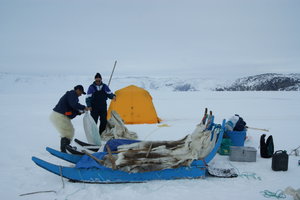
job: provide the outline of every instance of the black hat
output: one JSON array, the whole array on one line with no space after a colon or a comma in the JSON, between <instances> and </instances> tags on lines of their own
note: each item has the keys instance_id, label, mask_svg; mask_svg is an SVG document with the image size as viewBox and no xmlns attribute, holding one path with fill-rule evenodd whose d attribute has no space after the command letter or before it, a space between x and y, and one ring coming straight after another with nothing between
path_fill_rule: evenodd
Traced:
<instances>
[{"instance_id":1,"label":"black hat","mask_svg":"<svg viewBox=\"0 0 300 200\"><path fill-rule=\"evenodd\" d=\"M78 90L82 91L82 92L85 96L86 92L85 94L84 89L82 85L78 85L74 87L74 90L80 89Z\"/></svg>"},{"instance_id":2,"label":"black hat","mask_svg":"<svg viewBox=\"0 0 300 200\"><path fill-rule=\"evenodd\" d=\"M101 78L102 80L102 77L100 73L96 73L95 78L96 79L97 78Z\"/></svg>"}]
</instances>

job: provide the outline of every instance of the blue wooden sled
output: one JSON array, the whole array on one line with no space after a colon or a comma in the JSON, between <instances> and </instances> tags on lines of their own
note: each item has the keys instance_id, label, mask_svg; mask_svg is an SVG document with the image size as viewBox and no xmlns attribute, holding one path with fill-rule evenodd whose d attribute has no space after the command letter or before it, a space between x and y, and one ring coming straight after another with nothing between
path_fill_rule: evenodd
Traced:
<instances>
[{"instance_id":1,"label":"blue wooden sled","mask_svg":"<svg viewBox=\"0 0 300 200\"><path fill-rule=\"evenodd\" d=\"M220 146L224 132L225 120L223 120L222 126L217 139L215 146L211 152L202 160L194 160L190 166L184 166L172 169L167 169L156 171L145 172L137 173L130 173L118 170L114 170L110 168L104 166L88 168L84 168L68 167L56 165L45 161L36 157L32 157L32 160L39 166L55 174L66 178L72 181L80 182L95 183L129 183L144 182L154 180L164 180L183 179L187 179L204 178L206 174L207 168L207 164L213 159L217 152ZM60 158L76 164L82 157L78 155L72 155L60 152L50 148L47 148L47 151L53 155ZM103 154L107 154L104 151Z\"/></svg>"}]
</instances>

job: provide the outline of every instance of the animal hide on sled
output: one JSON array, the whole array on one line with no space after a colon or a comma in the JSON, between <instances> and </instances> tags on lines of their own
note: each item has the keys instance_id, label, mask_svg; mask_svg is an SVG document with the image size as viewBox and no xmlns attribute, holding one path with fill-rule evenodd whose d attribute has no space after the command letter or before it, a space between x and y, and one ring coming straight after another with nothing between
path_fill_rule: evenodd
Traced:
<instances>
[{"instance_id":1,"label":"animal hide on sled","mask_svg":"<svg viewBox=\"0 0 300 200\"><path fill-rule=\"evenodd\" d=\"M130 131L126 128L122 119L117 112L113 110L112 112L111 110L111 117L107 122L106 129L102 132L101 137L103 140L116 139L137 139L138 137L136 133L131 131Z\"/></svg>"},{"instance_id":2,"label":"animal hide on sled","mask_svg":"<svg viewBox=\"0 0 300 200\"><path fill-rule=\"evenodd\" d=\"M192 134L188 135L182 139L175 141L145 141L126 145L122 145L117 148L120 153L112 155L114 157L106 156L104 160L103 164L108 167L112 167L112 159L115 160L115 165L116 169L124 171L131 173L153 171L165 169L170 168L176 168L182 166L189 166L193 160L202 159L209 154L214 147L217 139L220 128L218 127L213 128L213 130L206 130L204 124L199 124L196 128Z\"/></svg>"}]
</instances>

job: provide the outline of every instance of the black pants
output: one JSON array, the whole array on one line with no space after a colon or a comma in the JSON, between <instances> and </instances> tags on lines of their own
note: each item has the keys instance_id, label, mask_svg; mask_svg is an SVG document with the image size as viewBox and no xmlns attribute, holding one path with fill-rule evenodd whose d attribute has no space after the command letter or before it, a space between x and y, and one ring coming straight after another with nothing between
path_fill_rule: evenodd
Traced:
<instances>
[{"instance_id":1,"label":"black pants","mask_svg":"<svg viewBox=\"0 0 300 200\"><path fill-rule=\"evenodd\" d=\"M96 123L97 124L99 117L100 119L99 134L101 135L104 130L106 129L107 119L107 110L96 110L92 109L91 114L91 115Z\"/></svg>"}]
</instances>

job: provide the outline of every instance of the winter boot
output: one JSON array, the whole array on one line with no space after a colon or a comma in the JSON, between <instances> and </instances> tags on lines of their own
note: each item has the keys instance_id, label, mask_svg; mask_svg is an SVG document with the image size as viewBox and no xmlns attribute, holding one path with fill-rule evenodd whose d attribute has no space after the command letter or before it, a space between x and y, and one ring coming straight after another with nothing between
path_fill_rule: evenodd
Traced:
<instances>
[{"instance_id":1,"label":"winter boot","mask_svg":"<svg viewBox=\"0 0 300 200\"><path fill-rule=\"evenodd\" d=\"M71 140L65 137L61 138L60 148L62 153L63 152L66 153L66 146L70 144Z\"/></svg>"}]
</instances>

